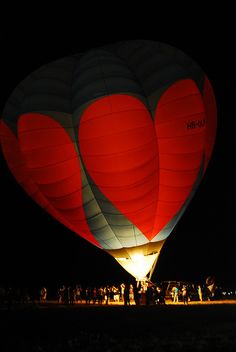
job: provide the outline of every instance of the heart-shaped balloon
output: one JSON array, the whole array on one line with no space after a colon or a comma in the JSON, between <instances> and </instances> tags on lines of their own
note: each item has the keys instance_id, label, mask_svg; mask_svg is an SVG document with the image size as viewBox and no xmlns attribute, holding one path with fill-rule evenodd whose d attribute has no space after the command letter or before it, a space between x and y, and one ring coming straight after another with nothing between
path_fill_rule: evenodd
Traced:
<instances>
[{"instance_id":1,"label":"heart-shaped balloon","mask_svg":"<svg viewBox=\"0 0 236 352\"><path fill-rule=\"evenodd\" d=\"M2 150L10 168L16 179L33 199L67 227L92 243L106 250L117 259L122 266L138 279L145 277L154 266L164 242L183 213L196 190L208 164L214 143L216 127L216 109L213 91L208 80L197 65L176 49L151 42L139 42L140 61L131 55L130 50L138 45L135 41L79 56L63 59L40 69L18 86L6 105L0 127Z\"/></svg>"}]
</instances>

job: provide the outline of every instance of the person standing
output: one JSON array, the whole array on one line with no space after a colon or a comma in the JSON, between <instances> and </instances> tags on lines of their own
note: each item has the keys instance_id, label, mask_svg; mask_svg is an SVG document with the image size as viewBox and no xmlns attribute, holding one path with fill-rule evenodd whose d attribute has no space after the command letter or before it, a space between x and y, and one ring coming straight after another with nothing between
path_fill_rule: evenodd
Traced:
<instances>
[{"instance_id":1,"label":"person standing","mask_svg":"<svg viewBox=\"0 0 236 352\"><path fill-rule=\"evenodd\" d=\"M120 286L120 299L123 303L124 301L124 295L125 285L123 282Z\"/></svg>"},{"instance_id":2,"label":"person standing","mask_svg":"<svg viewBox=\"0 0 236 352\"><path fill-rule=\"evenodd\" d=\"M186 285L184 285L182 289L182 293L183 303L186 305L188 305L188 290Z\"/></svg>"},{"instance_id":3,"label":"person standing","mask_svg":"<svg viewBox=\"0 0 236 352\"><path fill-rule=\"evenodd\" d=\"M42 303L46 303L47 295L47 291L46 287L43 287L40 292L40 302Z\"/></svg>"},{"instance_id":4,"label":"person standing","mask_svg":"<svg viewBox=\"0 0 236 352\"><path fill-rule=\"evenodd\" d=\"M91 298L91 288L89 287L87 287L85 291L85 300L86 304L90 304Z\"/></svg>"},{"instance_id":5,"label":"person standing","mask_svg":"<svg viewBox=\"0 0 236 352\"><path fill-rule=\"evenodd\" d=\"M152 299L153 293L152 286L149 282L147 287L146 294L146 304L147 306L151 304L152 303Z\"/></svg>"},{"instance_id":6,"label":"person standing","mask_svg":"<svg viewBox=\"0 0 236 352\"><path fill-rule=\"evenodd\" d=\"M133 292L134 290L134 300L136 305L139 306L140 304L140 296L139 289L136 284L135 286L134 284Z\"/></svg>"},{"instance_id":7,"label":"person standing","mask_svg":"<svg viewBox=\"0 0 236 352\"><path fill-rule=\"evenodd\" d=\"M105 303L107 306L109 301L110 295L110 287L107 285L104 289L104 295Z\"/></svg>"},{"instance_id":8,"label":"person standing","mask_svg":"<svg viewBox=\"0 0 236 352\"><path fill-rule=\"evenodd\" d=\"M202 292L201 285L198 285L198 289L197 287L199 299L202 303L203 299L202 296Z\"/></svg>"},{"instance_id":9,"label":"person standing","mask_svg":"<svg viewBox=\"0 0 236 352\"><path fill-rule=\"evenodd\" d=\"M124 295L124 304L125 306L130 305L130 292L129 285L127 284L125 284Z\"/></svg>"},{"instance_id":10,"label":"person standing","mask_svg":"<svg viewBox=\"0 0 236 352\"><path fill-rule=\"evenodd\" d=\"M129 289L129 298L130 304L132 302L133 304L134 300L134 293L133 286L134 285L130 284Z\"/></svg>"},{"instance_id":11,"label":"person standing","mask_svg":"<svg viewBox=\"0 0 236 352\"><path fill-rule=\"evenodd\" d=\"M173 303L178 303L179 288L176 286L176 288L175 286L173 290L174 294L173 299Z\"/></svg>"},{"instance_id":12,"label":"person standing","mask_svg":"<svg viewBox=\"0 0 236 352\"><path fill-rule=\"evenodd\" d=\"M97 289L95 286L92 292L92 296L93 304L96 304L97 296Z\"/></svg>"}]
</instances>

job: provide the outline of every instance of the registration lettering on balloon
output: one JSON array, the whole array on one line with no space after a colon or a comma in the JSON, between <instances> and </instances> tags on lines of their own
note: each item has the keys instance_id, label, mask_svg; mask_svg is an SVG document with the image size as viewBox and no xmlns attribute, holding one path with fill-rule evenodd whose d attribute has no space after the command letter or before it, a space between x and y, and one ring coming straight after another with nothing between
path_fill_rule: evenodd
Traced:
<instances>
[{"instance_id":1,"label":"registration lettering on balloon","mask_svg":"<svg viewBox=\"0 0 236 352\"><path fill-rule=\"evenodd\" d=\"M190 121L186 123L187 129L190 129L201 128L205 127L205 123L206 123L205 119L201 120L193 121Z\"/></svg>"},{"instance_id":2,"label":"registration lettering on balloon","mask_svg":"<svg viewBox=\"0 0 236 352\"><path fill-rule=\"evenodd\" d=\"M213 150L216 131L216 105L212 87L204 72L192 59L179 50L168 45L151 41L139 40L123 42L60 59L36 70L16 87L5 106L0 124L0 137L2 151L10 169L17 181L36 202L65 226L93 244L109 253L130 273L139 280L151 275L164 243L183 214L194 194L204 174Z\"/></svg>"}]
</instances>

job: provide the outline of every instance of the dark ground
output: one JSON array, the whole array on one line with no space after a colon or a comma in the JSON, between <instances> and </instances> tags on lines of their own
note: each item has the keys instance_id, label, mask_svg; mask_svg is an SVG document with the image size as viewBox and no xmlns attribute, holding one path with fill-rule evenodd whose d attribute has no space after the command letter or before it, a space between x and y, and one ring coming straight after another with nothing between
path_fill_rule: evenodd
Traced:
<instances>
[{"instance_id":1,"label":"dark ground","mask_svg":"<svg viewBox=\"0 0 236 352\"><path fill-rule=\"evenodd\" d=\"M80 305L69 307L53 305L35 306L28 305L15 308L9 311L3 308L0 312L0 331L2 336L0 346L0 351L51 351L101 351L105 352L112 351L166 351L225 351L236 351L236 304L216 304L207 305L176 306L172 305L162 306L127 306L90 306Z\"/></svg>"}]
</instances>

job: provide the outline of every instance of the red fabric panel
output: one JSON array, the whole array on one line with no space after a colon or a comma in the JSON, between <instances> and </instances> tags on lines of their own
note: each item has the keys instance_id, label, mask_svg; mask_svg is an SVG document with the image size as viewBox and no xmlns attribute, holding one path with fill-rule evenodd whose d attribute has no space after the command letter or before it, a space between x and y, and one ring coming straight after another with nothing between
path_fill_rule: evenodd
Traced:
<instances>
[{"instance_id":1,"label":"red fabric panel","mask_svg":"<svg viewBox=\"0 0 236 352\"><path fill-rule=\"evenodd\" d=\"M79 235L92 243L100 247L90 231L86 221L82 203L82 184L80 166L80 162L73 144L69 136L62 126L50 117L39 113L28 113L21 116L18 122L18 131L20 148L31 177L51 206L63 218L67 221L74 230Z\"/></svg>"},{"instance_id":2,"label":"red fabric panel","mask_svg":"<svg viewBox=\"0 0 236 352\"><path fill-rule=\"evenodd\" d=\"M153 236L152 231L154 223L158 196L158 149L155 131L152 120L148 111L143 103L135 97L121 94L117 94L99 99L92 104L85 110L81 119L79 130L79 141L82 157L87 170L89 174L103 194L134 224L149 238Z\"/></svg>"},{"instance_id":3,"label":"red fabric panel","mask_svg":"<svg viewBox=\"0 0 236 352\"><path fill-rule=\"evenodd\" d=\"M17 181L23 188L28 195L37 203L49 213L58 220L73 231L76 231L74 227L69 224L63 216L59 213L53 207L44 196L30 176L29 171L24 160L20 149L19 144L15 136L7 125L2 121L0 123L0 132L1 144L4 156L8 164L9 168Z\"/></svg>"},{"instance_id":4,"label":"red fabric panel","mask_svg":"<svg viewBox=\"0 0 236 352\"><path fill-rule=\"evenodd\" d=\"M159 193L158 202L154 232L157 234L176 214L180 210L190 193L198 175L202 161L205 145L205 121L206 117L201 95L195 83L191 79L186 79L173 84L163 95L158 103L155 114L155 127L158 141L159 155Z\"/></svg>"},{"instance_id":5,"label":"red fabric panel","mask_svg":"<svg viewBox=\"0 0 236 352\"><path fill-rule=\"evenodd\" d=\"M212 153L216 135L217 121L217 109L213 89L207 77L205 77L203 95L203 100L205 108L206 116L207 116L206 131L206 137L205 148L206 154L205 171L210 159Z\"/></svg>"},{"instance_id":6,"label":"red fabric panel","mask_svg":"<svg viewBox=\"0 0 236 352\"><path fill-rule=\"evenodd\" d=\"M206 115L201 95L195 83L190 78L173 84L162 96L156 108L154 126L149 113L143 103L134 97L118 94L100 99L92 104L85 111L80 122L79 139L81 153L88 172L98 187L117 208L146 235L147 239L152 239L179 211L190 194L199 172L202 161L205 145Z\"/></svg>"},{"instance_id":7,"label":"red fabric panel","mask_svg":"<svg viewBox=\"0 0 236 352\"><path fill-rule=\"evenodd\" d=\"M37 191L38 191L38 187L34 184L30 177L21 153L20 151L19 144L14 134L11 130L2 119L0 122L0 129L1 145L4 156L7 162L9 168L17 181L32 198Z\"/></svg>"}]
</instances>

